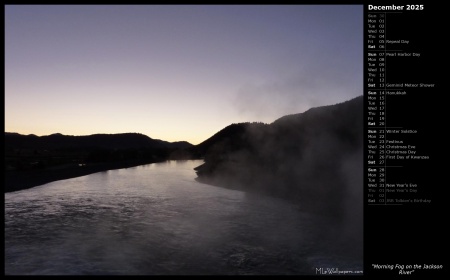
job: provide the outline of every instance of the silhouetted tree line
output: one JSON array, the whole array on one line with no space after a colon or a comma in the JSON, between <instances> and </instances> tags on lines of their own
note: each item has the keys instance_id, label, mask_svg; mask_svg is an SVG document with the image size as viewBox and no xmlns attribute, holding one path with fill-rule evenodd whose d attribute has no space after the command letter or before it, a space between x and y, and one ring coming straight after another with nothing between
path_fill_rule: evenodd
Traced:
<instances>
[{"instance_id":1,"label":"silhouetted tree line","mask_svg":"<svg viewBox=\"0 0 450 280\"><path fill-rule=\"evenodd\" d=\"M100 148L89 152L86 158L86 162L90 163L101 162L119 161L128 160L133 160L137 159L142 160L163 160L168 158L170 154L174 149L165 148L153 149L105 149Z\"/></svg>"},{"instance_id":2,"label":"silhouetted tree line","mask_svg":"<svg viewBox=\"0 0 450 280\"><path fill-rule=\"evenodd\" d=\"M181 152L175 152L193 146L189 143L184 141L172 143L160 140L156 140L144 135L136 133L114 134L98 134L86 136L68 136L60 134L54 134L47 136L25 135L21 135L17 133L9 133L5 132L5 170L24 170L43 169L51 167L60 166L80 165L92 163L110 162L131 161L135 160L149 162L162 161L170 158L174 159L178 157L186 158L186 155L181 156Z\"/></svg>"}]
</instances>

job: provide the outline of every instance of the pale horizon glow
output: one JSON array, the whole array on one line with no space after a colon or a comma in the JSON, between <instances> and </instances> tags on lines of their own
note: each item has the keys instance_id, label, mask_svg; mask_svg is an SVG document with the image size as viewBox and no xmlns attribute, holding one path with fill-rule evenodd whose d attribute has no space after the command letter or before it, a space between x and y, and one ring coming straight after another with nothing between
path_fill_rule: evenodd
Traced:
<instances>
[{"instance_id":1,"label":"pale horizon glow","mask_svg":"<svg viewBox=\"0 0 450 280\"><path fill-rule=\"evenodd\" d=\"M285 115L304 112L310 108L343 102L363 94L363 5L324 5L212 6L152 5L139 6L89 5L5 5L5 131L42 136L57 133L68 135L86 135L102 133L141 133L152 138L171 142L184 140L197 145L230 124L242 122L261 122L270 123Z\"/></svg>"}]
</instances>

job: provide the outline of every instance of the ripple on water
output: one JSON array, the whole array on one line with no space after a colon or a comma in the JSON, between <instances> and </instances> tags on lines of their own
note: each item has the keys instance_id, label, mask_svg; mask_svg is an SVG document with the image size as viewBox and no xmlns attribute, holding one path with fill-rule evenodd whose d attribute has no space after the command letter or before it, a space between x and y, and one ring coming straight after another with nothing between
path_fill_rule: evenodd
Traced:
<instances>
[{"instance_id":1,"label":"ripple on water","mask_svg":"<svg viewBox=\"0 0 450 280\"><path fill-rule=\"evenodd\" d=\"M328 225L319 217L299 212L296 206L274 198L247 194L239 191L201 184L195 181L193 168L200 165L202 161L185 161L180 163L156 164L127 169L109 171L57 182L26 190L5 194L5 274L14 274L68 275L163 274L315 274L315 267L324 265L332 267L336 266L362 269L362 261L360 256L339 255L341 248L319 246L325 242L332 243L334 237L326 235Z\"/></svg>"}]
</instances>

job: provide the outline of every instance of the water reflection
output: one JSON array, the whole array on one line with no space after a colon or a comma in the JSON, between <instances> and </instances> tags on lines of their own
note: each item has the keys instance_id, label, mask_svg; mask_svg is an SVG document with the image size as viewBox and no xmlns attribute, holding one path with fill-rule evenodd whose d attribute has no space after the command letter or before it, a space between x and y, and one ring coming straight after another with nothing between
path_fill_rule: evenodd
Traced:
<instances>
[{"instance_id":1,"label":"water reflection","mask_svg":"<svg viewBox=\"0 0 450 280\"><path fill-rule=\"evenodd\" d=\"M200 165L202 161L171 161L161 163L99 173L77 178L55 182L34 188L5 194L5 274L12 274L242 274L315 274L315 267L326 265L343 269L362 269L361 257L339 255L339 248L332 248L333 239L322 233L327 232L327 224L319 217L300 212L296 206L275 198L207 185L196 182L193 168Z\"/></svg>"}]
</instances>

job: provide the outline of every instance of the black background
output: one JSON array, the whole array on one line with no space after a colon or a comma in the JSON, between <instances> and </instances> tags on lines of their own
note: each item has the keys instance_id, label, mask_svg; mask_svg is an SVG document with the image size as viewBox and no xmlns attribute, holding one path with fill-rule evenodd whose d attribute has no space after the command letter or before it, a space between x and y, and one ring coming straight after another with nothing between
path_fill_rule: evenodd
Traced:
<instances>
[{"instance_id":1,"label":"black background","mask_svg":"<svg viewBox=\"0 0 450 280\"><path fill-rule=\"evenodd\" d=\"M420 196L432 199L430 204L417 203L398 205L368 205L367 200L367 189L365 190L364 225L364 276L390 276L409 277L404 275L399 275L399 269L374 269L372 264L389 265L405 265L405 270L413 270L412 276L432 277L444 274L447 270L443 257L446 252L447 243L444 238L448 235L446 228L449 219L444 208L448 202L445 193L449 185L446 158L448 152L446 138L448 106L445 101L446 91L443 73L448 49L445 45L445 38L448 34L444 25L445 16L439 16L445 7L424 3L411 2L408 4L423 4L425 9L418 11L406 10L406 4L395 4L405 6L403 13L386 13L386 40L402 39L411 41L408 45L387 44L387 49L400 48L406 52L421 52L421 58L387 58L386 63L386 83L434 83L436 87L427 89L406 89L407 96L388 96L386 102L386 126L400 126L405 128L419 130L417 135L399 135L406 142L417 146L417 154L430 156L429 160L408 161L401 170L387 169L388 182L397 178L409 178L405 181L417 183ZM443 265L444 269L438 270L423 269L423 264ZM371 12L365 4L365 32L367 32L367 14ZM421 265L422 269L407 269L406 265ZM367 62L367 42L365 42L365 63ZM366 79L365 84L365 96L368 90ZM365 131L367 131L367 121L365 121ZM367 170L367 160L365 160L365 170ZM366 149L364 158L368 158ZM367 177L364 183L367 187Z\"/></svg>"}]
</instances>

